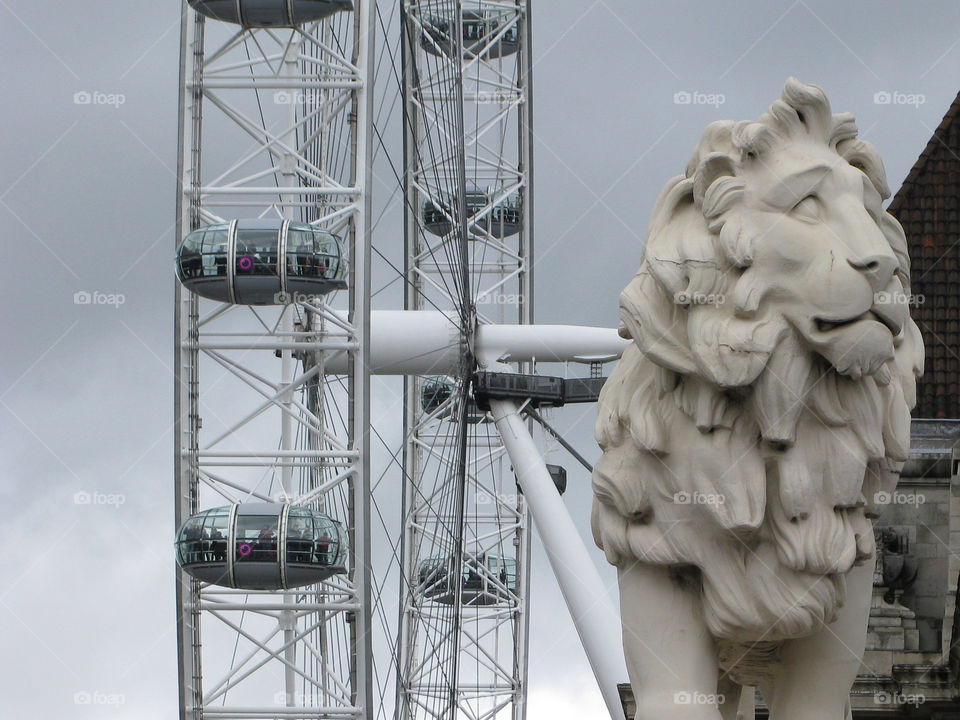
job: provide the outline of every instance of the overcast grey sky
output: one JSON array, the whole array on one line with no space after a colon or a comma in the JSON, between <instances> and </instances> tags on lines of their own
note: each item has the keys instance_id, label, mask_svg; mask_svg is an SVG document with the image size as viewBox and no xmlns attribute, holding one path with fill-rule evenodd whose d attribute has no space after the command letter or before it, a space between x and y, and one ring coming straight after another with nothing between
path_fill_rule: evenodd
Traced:
<instances>
[{"instance_id":1,"label":"overcast grey sky","mask_svg":"<svg viewBox=\"0 0 960 720\"><path fill-rule=\"evenodd\" d=\"M177 1L73 4L0 0L2 31L0 211L4 256L0 293L5 305L3 361L0 371L0 508L0 716L45 718L172 718L176 708L172 542L172 318L179 5ZM951 0L918 3L813 1L673 2L534 0L537 320L614 326L617 294L638 266L648 215L664 181L681 172L703 128L715 118L754 119L777 97L788 75L824 87L836 111L854 111L863 136L877 145L885 160L890 186L895 192L960 88L960 6ZM533 720L596 717L603 707L543 556L537 549L532 616L530 716ZM562 458L571 473L567 504L588 541L589 487L587 475ZM570 410L556 416L580 450L593 459L592 410ZM74 305L78 290L124 294L122 307ZM119 707L75 705L75 692L111 693L123 699ZM123 94L119 105L75 105L74 94L81 91ZM123 504L76 505L75 492L122 494ZM602 575L613 585L615 575L596 553Z\"/></svg>"}]
</instances>

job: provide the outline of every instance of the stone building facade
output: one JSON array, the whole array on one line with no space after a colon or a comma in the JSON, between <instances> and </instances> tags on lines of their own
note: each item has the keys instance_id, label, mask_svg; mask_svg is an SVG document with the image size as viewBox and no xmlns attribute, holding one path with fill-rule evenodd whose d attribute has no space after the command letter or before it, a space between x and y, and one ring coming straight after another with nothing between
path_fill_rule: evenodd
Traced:
<instances>
[{"instance_id":1,"label":"stone building facade","mask_svg":"<svg viewBox=\"0 0 960 720\"><path fill-rule=\"evenodd\" d=\"M904 226L911 258L912 314L924 337L926 358L924 376L919 382L912 432L911 459L905 466L894 498L876 525L879 531L899 538L899 547L880 547L866 654L851 698L854 718L921 718L933 720L960 720L960 616L957 605L957 585L960 574L960 386L960 142L960 95L957 96L888 207ZM888 580L899 567L915 568L915 577L894 579L895 589L885 588L882 573L886 556Z\"/></svg>"},{"instance_id":2,"label":"stone building facade","mask_svg":"<svg viewBox=\"0 0 960 720\"><path fill-rule=\"evenodd\" d=\"M957 579L960 574L960 479L956 476L960 455L960 420L920 420L913 421L911 459L905 466L895 494L876 527L878 547L874 594L864 660L851 697L854 718L928 718L932 720L960 720L960 667L954 640L960 641L960 617L957 613Z\"/></svg>"}]
</instances>

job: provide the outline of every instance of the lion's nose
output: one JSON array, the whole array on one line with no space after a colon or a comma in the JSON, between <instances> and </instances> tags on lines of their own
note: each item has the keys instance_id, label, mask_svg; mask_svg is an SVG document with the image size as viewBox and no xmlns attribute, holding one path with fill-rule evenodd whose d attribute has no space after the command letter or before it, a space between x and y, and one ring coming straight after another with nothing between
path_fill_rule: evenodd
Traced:
<instances>
[{"instance_id":1,"label":"lion's nose","mask_svg":"<svg viewBox=\"0 0 960 720\"><path fill-rule=\"evenodd\" d=\"M897 259L892 254L884 253L856 258L848 258L848 263L854 268L866 275L874 290L883 290L889 282L898 266Z\"/></svg>"}]
</instances>

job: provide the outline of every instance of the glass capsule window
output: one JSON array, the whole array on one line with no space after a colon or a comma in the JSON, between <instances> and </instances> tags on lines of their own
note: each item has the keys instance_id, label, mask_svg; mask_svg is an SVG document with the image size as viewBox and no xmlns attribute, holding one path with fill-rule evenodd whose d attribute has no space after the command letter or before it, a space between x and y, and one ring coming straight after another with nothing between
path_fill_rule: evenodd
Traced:
<instances>
[{"instance_id":1,"label":"glass capsule window","mask_svg":"<svg viewBox=\"0 0 960 720\"><path fill-rule=\"evenodd\" d=\"M234 548L234 562L277 562L277 533L278 515L237 515Z\"/></svg>"},{"instance_id":2,"label":"glass capsule window","mask_svg":"<svg viewBox=\"0 0 960 720\"><path fill-rule=\"evenodd\" d=\"M246 275L279 277L278 255L279 237L279 229L239 228L237 232L236 247L236 273L238 277Z\"/></svg>"},{"instance_id":3,"label":"glass capsule window","mask_svg":"<svg viewBox=\"0 0 960 720\"><path fill-rule=\"evenodd\" d=\"M486 193L477 191L473 191L466 193L466 208L468 217L471 217L484 209L488 202L488 197Z\"/></svg>"},{"instance_id":4,"label":"glass capsule window","mask_svg":"<svg viewBox=\"0 0 960 720\"><path fill-rule=\"evenodd\" d=\"M221 507L199 513L188 520L180 530L177 540L177 557L181 565L205 563L221 563L225 561L230 511L230 507Z\"/></svg>"},{"instance_id":5,"label":"glass capsule window","mask_svg":"<svg viewBox=\"0 0 960 720\"><path fill-rule=\"evenodd\" d=\"M202 529L203 517L193 517L182 528L177 542L178 557L181 564L190 564L197 563L202 561L202 550L203 542Z\"/></svg>"},{"instance_id":6,"label":"glass capsule window","mask_svg":"<svg viewBox=\"0 0 960 720\"><path fill-rule=\"evenodd\" d=\"M229 225L220 225L207 228L203 235L201 249L202 277L226 277L228 273L227 269L229 253Z\"/></svg>"},{"instance_id":7,"label":"glass capsule window","mask_svg":"<svg viewBox=\"0 0 960 720\"><path fill-rule=\"evenodd\" d=\"M491 210L490 217L493 223L497 223L501 222L510 223L519 223L521 219L521 213L522 209L519 195L512 195L499 203Z\"/></svg>"},{"instance_id":8,"label":"glass capsule window","mask_svg":"<svg viewBox=\"0 0 960 720\"><path fill-rule=\"evenodd\" d=\"M426 413L432 413L449 400L453 392L453 382L447 378L442 376L426 378L422 384L421 399L421 404L422 410Z\"/></svg>"},{"instance_id":9,"label":"glass capsule window","mask_svg":"<svg viewBox=\"0 0 960 720\"><path fill-rule=\"evenodd\" d=\"M344 278L341 260L342 251L338 239L332 234L322 230L292 226L288 229L287 246L287 275L291 278L320 278L330 280L340 280Z\"/></svg>"},{"instance_id":10,"label":"glass capsule window","mask_svg":"<svg viewBox=\"0 0 960 720\"><path fill-rule=\"evenodd\" d=\"M438 593L447 591L450 578L450 568L451 560L446 556L434 556L421 561L418 568L419 581L428 598Z\"/></svg>"},{"instance_id":11,"label":"glass capsule window","mask_svg":"<svg viewBox=\"0 0 960 720\"><path fill-rule=\"evenodd\" d=\"M485 579L481 566L483 561L482 557L474 556L469 556L464 559L462 570L463 574L462 589L467 590L482 590Z\"/></svg>"},{"instance_id":12,"label":"glass capsule window","mask_svg":"<svg viewBox=\"0 0 960 720\"><path fill-rule=\"evenodd\" d=\"M487 556L487 561L486 565L491 575L495 578L505 587L510 590L516 590L517 580L517 564L515 559L501 556L492 553Z\"/></svg>"},{"instance_id":13,"label":"glass capsule window","mask_svg":"<svg viewBox=\"0 0 960 720\"><path fill-rule=\"evenodd\" d=\"M502 57L516 52L518 45L518 32L516 15L511 13L464 11L461 22L464 51L466 56L471 57L482 50L485 56L491 59ZM428 16L424 25L424 32L421 38L421 45L426 52L435 55L450 53L453 46L452 35L455 30L455 24L449 12L438 15ZM495 41L484 47L494 36L498 36Z\"/></svg>"},{"instance_id":14,"label":"glass capsule window","mask_svg":"<svg viewBox=\"0 0 960 720\"><path fill-rule=\"evenodd\" d=\"M190 233L184 241L179 252L178 275L182 281L213 277L226 277L229 248L229 226L225 224L210 226Z\"/></svg>"},{"instance_id":15,"label":"glass capsule window","mask_svg":"<svg viewBox=\"0 0 960 720\"><path fill-rule=\"evenodd\" d=\"M425 224L430 225L435 225L441 223L450 223L450 212L448 208L443 208L437 205L428 199L424 201L422 208L423 219Z\"/></svg>"},{"instance_id":16,"label":"glass capsule window","mask_svg":"<svg viewBox=\"0 0 960 720\"><path fill-rule=\"evenodd\" d=\"M188 235L183 244L179 253L177 270L181 281L191 280L202 276L203 272L201 250L204 231L198 231Z\"/></svg>"},{"instance_id":17,"label":"glass capsule window","mask_svg":"<svg viewBox=\"0 0 960 720\"><path fill-rule=\"evenodd\" d=\"M327 517L302 508L291 508L287 517L286 560L288 564L333 566L344 564L346 551L343 533L339 524Z\"/></svg>"},{"instance_id":18,"label":"glass capsule window","mask_svg":"<svg viewBox=\"0 0 960 720\"><path fill-rule=\"evenodd\" d=\"M419 566L419 572L422 580L426 580L436 576L440 573L446 573L449 560L446 556L434 556L422 561Z\"/></svg>"},{"instance_id":19,"label":"glass capsule window","mask_svg":"<svg viewBox=\"0 0 960 720\"><path fill-rule=\"evenodd\" d=\"M478 19L465 17L462 24L463 30L463 36L465 40L479 40L483 38L485 34L485 29L483 21Z\"/></svg>"}]
</instances>

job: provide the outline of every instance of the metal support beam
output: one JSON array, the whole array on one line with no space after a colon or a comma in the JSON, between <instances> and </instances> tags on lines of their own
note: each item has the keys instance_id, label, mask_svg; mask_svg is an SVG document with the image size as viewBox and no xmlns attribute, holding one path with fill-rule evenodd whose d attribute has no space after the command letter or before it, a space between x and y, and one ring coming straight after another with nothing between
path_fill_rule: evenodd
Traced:
<instances>
[{"instance_id":1,"label":"metal support beam","mask_svg":"<svg viewBox=\"0 0 960 720\"><path fill-rule=\"evenodd\" d=\"M550 476L542 457L531 436L515 402L502 400L491 400L491 407L497 428L503 440L545 549L612 720L623 720L623 711L617 687L622 668L622 644L617 623L610 622L617 614L607 594L602 580Z\"/></svg>"}]
</instances>

